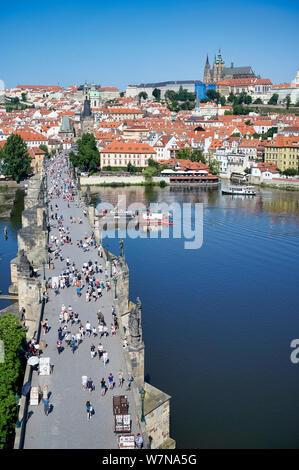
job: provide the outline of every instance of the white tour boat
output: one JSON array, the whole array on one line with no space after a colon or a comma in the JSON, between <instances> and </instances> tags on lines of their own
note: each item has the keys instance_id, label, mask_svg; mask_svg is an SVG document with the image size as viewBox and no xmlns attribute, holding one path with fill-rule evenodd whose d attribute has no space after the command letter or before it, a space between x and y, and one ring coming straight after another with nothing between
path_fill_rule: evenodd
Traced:
<instances>
[{"instance_id":1,"label":"white tour boat","mask_svg":"<svg viewBox=\"0 0 299 470\"><path fill-rule=\"evenodd\" d=\"M256 195L256 193L253 186L232 186L228 189L224 189L222 190L222 194L239 195L248 195L252 196Z\"/></svg>"}]
</instances>

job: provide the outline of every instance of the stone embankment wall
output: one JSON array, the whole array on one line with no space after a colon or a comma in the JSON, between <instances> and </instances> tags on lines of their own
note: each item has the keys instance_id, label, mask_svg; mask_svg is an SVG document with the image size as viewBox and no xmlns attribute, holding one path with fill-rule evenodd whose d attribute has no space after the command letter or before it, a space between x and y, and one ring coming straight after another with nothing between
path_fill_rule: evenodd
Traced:
<instances>
[{"instance_id":1,"label":"stone embankment wall","mask_svg":"<svg viewBox=\"0 0 299 470\"><path fill-rule=\"evenodd\" d=\"M113 184L117 183L132 184L141 184L146 182L145 176L139 176L135 175L129 176L120 176L114 175L112 176L92 176L86 177L80 176L80 183L82 186L87 185ZM163 180L168 184L170 183L170 178L161 176L162 177L153 177L151 181L158 183Z\"/></svg>"},{"instance_id":2,"label":"stone embankment wall","mask_svg":"<svg viewBox=\"0 0 299 470\"><path fill-rule=\"evenodd\" d=\"M298 179L278 178L268 179L270 178L264 178L257 176L249 175L249 183L255 185L261 185L262 183L267 184L275 185L279 187L280 186L295 186L295 187L299 186L299 181Z\"/></svg>"},{"instance_id":3,"label":"stone embankment wall","mask_svg":"<svg viewBox=\"0 0 299 470\"><path fill-rule=\"evenodd\" d=\"M9 293L18 295L19 308L24 312L24 325L27 330L27 338L29 339L33 337L38 328L41 311L41 297L42 293L45 289L45 282L43 279L43 262L47 263L47 254L48 232L46 212L46 201L45 178L44 173L39 173L30 180L24 200L24 210L22 214L22 228L18 232L18 252L16 257L11 262L11 285L9 289ZM38 274L34 275L34 270Z\"/></svg>"},{"instance_id":4,"label":"stone embankment wall","mask_svg":"<svg viewBox=\"0 0 299 470\"><path fill-rule=\"evenodd\" d=\"M137 297L136 303L129 301L129 269L124 256L118 256L118 272L111 281L114 298L114 301L122 338L127 338L128 345L123 349L128 372L131 372L134 378L132 390L136 408L139 414L139 422L145 445L154 449L175 449L175 442L170 436L170 396L145 382L144 377L144 368L145 346L142 337L142 310L140 301ZM101 218L100 214L94 207L90 205L90 187L79 189L81 204L87 213L98 244L102 244ZM139 390L145 389L144 410L145 421L141 420L142 416L141 412L142 408L141 397ZM104 250L104 256L106 260L108 271L110 260L117 256Z\"/></svg>"}]
</instances>

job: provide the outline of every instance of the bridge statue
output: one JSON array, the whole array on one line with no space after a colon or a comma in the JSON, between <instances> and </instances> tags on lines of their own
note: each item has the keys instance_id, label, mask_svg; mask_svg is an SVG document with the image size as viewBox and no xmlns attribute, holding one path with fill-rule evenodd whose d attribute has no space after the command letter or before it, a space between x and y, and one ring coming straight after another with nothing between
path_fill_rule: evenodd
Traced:
<instances>
[{"instance_id":1,"label":"bridge statue","mask_svg":"<svg viewBox=\"0 0 299 470\"><path fill-rule=\"evenodd\" d=\"M132 306L129 316L129 318L128 325L130 330L131 344L133 347L137 347L141 345L142 341L141 315L142 310L141 303L139 297L137 297L136 302L136 304Z\"/></svg>"}]
</instances>

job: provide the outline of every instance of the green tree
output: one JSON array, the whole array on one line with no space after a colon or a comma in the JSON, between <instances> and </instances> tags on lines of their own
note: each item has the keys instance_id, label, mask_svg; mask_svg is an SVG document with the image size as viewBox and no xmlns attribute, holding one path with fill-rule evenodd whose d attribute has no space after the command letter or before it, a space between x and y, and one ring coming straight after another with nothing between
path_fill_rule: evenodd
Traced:
<instances>
[{"instance_id":1,"label":"green tree","mask_svg":"<svg viewBox=\"0 0 299 470\"><path fill-rule=\"evenodd\" d=\"M254 102L253 104L263 104L262 100L259 98L257 98Z\"/></svg>"},{"instance_id":2,"label":"green tree","mask_svg":"<svg viewBox=\"0 0 299 470\"><path fill-rule=\"evenodd\" d=\"M5 361L0 364L0 448L4 449L13 438L16 419L16 411L15 394L20 392L25 364L22 354L22 345L26 334L17 317L12 314L6 314L0 317L0 338L3 343L5 355L4 357Z\"/></svg>"},{"instance_id":3,"label":"green tree","mask_svg":"<svg viewBox=\"0 0 299 470\"><path fill-rule=\"evenodd\" d=\"M206 164L206 160L204 156L202 151L199 149L195 149L192 153L190 157L190 160L194 162L201 162L205 164Z\"/></svg>"},{"instance_id":4,"label":"green tree","mask_svg":"<svg viewBox=\"0 0 299 470\"><path fill-rule=\"evenodd\" d=\"M165 93L165 99L171 101L176 101L177 99L177 93L176 93L172 90L167 90Z\"/></svg>"},{"instance_id":5,"label":"green tree","mask_svg":"<svg viewBox=\"0 0 299 470\"><path fill-rule=\"evenodd\" d=\"M289 93L284 100L284 101L286 105L286 109L289 109L291 102L291 98Z\"/></svg>"},{"instance_id":6,"label":"green tree","mask_svg":"<svg viewBox=\"0 0 299 470\"><path fill-rule=\"evenodd\" d=\"M44 155L48 158L50 157L50 153L48 148L47 145L43 144L42 143L39 147L40 149L46 152L46 155Z\"/></svg>"},{"instance_id":7,"label":"green tree","mask_svg":"<svg viewBox=\"0 0 299 470\"><path fill-rule=\"evenodd\" d=\"M228 95L227 101L231 103L234 103L236 99L235 95L231 92L230 91L229 97Z\"/></svg>"},{"instance_id":8,"label":"green tree","mask_svg":"<svg viewBox=\"0 0 299 470\"><path fill-rule=\"evenodd\" d=\"M148 166L152 167L159 168L160 166L157 161L151 158L149 158L148 161Z\"/></svg>"},{"instance_id":9,"label":"green tree","mask_svg":"<svg viewBox=\"0 0 299 470\"><path fill-rule=\"evenodd\" d=\"M268 103L270 105L276 105L279 97L280 96L276 93L275 92L269 100Z\"/></svg>"},{"instance_id":10,"label":"green tree","mask_svg":"<svg viewBox=\"0 0 299 470\"><path fill-rule=\"evenodd\" d=\"M70 152L70 160L73 165L81 170L86 170L92 172L96 172L98 167L100 166L100 154L97 148L95 139L93 134L89 133L84 133L81 138L77 140L78 153Z\"/></svg>"},{"instance_id":11,"label":"green tree","mask_svg":"<svg viewBox=\"0 0 299 470\"><path fill-rule=\"evenodd\" d=\"M213 175L219 175L220 173L220 162L214 159L209 164L210 173Z\"/></svg>"},{"instance_id":12,"label":"green tree","mask_svg":"<svg viewBox=\"0 0 299 470\"><path fill-rule=\"evenodd\" d=\"M233 107L233 114L236 115L244 115L248 114L248 112L247 108L243 107L242 104L234 104Z\"/></svg>"},{"instance_id":13,"label":"green tree","mask_svg":"<svg viewBox=\"0 0 299 470\"><path fill-rule=\"evenodd\" d=\"M2 170L5 175L10 175L14 180L18 182L27 175L31 165L31 161L27 151L27 146L21 137L17 134L11 134L4 145L3 149L0 154L0 160L2 160Z\"/></svg>"},{"instance_id":14,"label":"green tree","mask_svg":"<svg viewBox=\"0 0 299 470\"><path fill-rule=\"evenodd\" d=\"M124 92L120 92L120 96L121 98L124 97L125 92L124 94Z\"/></svg>"},{"instance_id":15,"label":"green tree","mask_svg":"<svg viewBox=\"0 0 299 470\"><path fill-rule=\"evenodd\" d=\"M217 104L221 102L221 96L216 90L210 89L212 90L207 90L206 94L209 100L217 103Z\"/></svg>"},{"instance_id":16,"label":"green tree","mask_svg":"<svg viewBox=\"0 0 299 470\"><path fill-rule=\"evenodd\" d=\"M144 100L148 99L148 96L146 92L143 91L138 94L139 102L140 103L143 98Z\"/></svg>"},{"instance_id":17,"label":"green tree","mask_svg":"<svg viewBox=\"0 0 299 470\"><path fill-rule=\"evenodd\" d=\"M157 170L156 168L152 166L148 166L143 170L143 174L145 177L147 181L151 181L153 176L155 176L157 174Z\"/></svg>"},{"instance_id":18,"label":"green tree","mask_svg":"<svg viewBox=\"0 0 299 470\"><path fill-rule=\"evenodd\" d=\"M156 100L156 101L160 101L161 95L161 90L157 88L154 88L153 92L152 93L152 94Z\"/></svg>"},{"instance_id":19,"label":"green tree","mask_svg":"<svg viewBox=\"0 0 299 470\"><path fill-rule=\"evenodd\" d=\"M27 101L26 93L23 92L21 95L22 99L22 101Z\"/></svg>"},{"instance_id":20,"label":"green tree","mask_svg":"<svg viewBox=\"0 0 299 470\"><path fill-rule=\"evenodd\" d=\"M172 103L167 106L170 111L176 112L180 111L180 107L177 101L173 101Z\"/></svg>"},{"instance_id":21,"label":"green tree","mask_svg":"<svg viewBox=\"0 0 299 470\"><path fill-rule=\"evenodd\" d=\"M296 176L298 174L298 170L293 168L288 168L282 172L284 175L289 176Z\"/></svg>"},{"instance_id":22,"label":"green tree","mask_svg":"<svg viewBox=\"0 0 299 470\"><path fill-rule=\"evenodd\" d=\"M180 149L177 153L176 151L176 158L181 159L186 159L190 160L191 156L191 149L189 148L182 148L184 149Z\"/></svg>"},{"instance_id":23,"label":"green tree","mask_svg":"<svg viewBox=\"0 0 299 470\"><path fill-rule=\"evenodd\" d=\"M127 171L130 173L136 173L137 169L136 167L131 164L131 162L129 162L127 166Z\"/></svg>"}]
</instances>

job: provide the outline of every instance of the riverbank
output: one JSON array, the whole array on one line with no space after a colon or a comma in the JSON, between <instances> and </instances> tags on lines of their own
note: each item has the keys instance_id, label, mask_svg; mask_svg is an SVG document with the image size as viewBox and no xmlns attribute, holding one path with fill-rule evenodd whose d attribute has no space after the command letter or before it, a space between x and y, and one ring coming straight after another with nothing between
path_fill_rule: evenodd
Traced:
<instances>
[{"instance_id":1,"label":"riverbank","mask_svg":"<svg viewBox=\"0 0 299 470\"><path fill-rule=\"evenodd\" d=\"M265 188L277 189L287 191L299 191L299 184L285 184L273 183L271 184L261 183L260 187Z\"/></svg>"}]
</instances>

